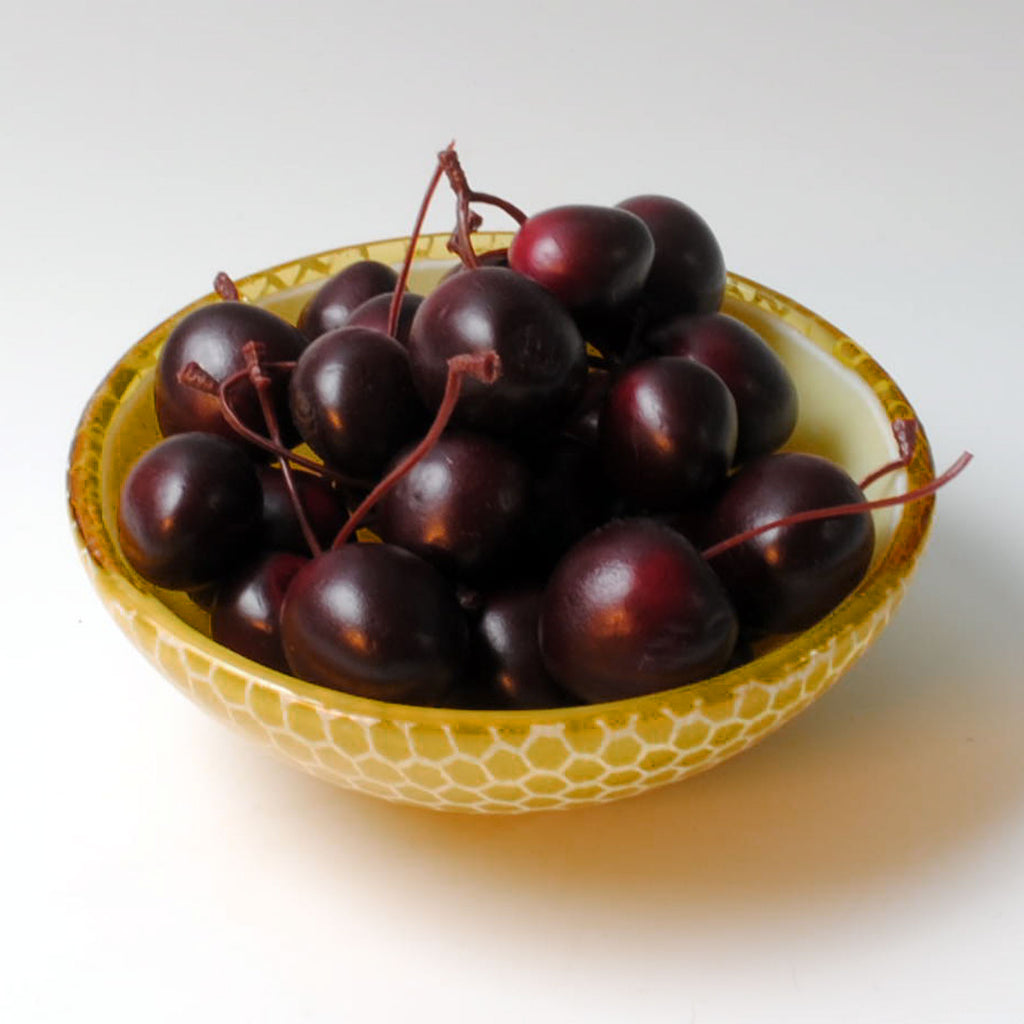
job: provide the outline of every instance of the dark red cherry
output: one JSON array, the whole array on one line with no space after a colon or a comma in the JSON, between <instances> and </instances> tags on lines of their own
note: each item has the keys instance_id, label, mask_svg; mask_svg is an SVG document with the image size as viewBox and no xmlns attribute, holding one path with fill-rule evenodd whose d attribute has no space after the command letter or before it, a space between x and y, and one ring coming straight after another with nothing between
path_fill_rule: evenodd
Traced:
<instances>
[{"instance_id":1,"label":"dark red cherry","mask_svg":"<svg viewBox=\"0 0 1024 1024\"><path fill-rule=\"evenodd\" d=\"M350 265L326 281L306 304L299 317L298 327L310 341L329 331L345 325L356 308L375 296L393 291L397 284L398 276L395 270L385 264L376 261L364 260Z\"/></svg>"},{"instance_id":2,"label":"dark red cherry","mask_svg":"<svg viewBox=\"0 0 1024 1024\"><path fill-rule=\"evenodd\" d=\"M824 616L857 586L870 565L874 544L873 520L869 511L851 515L796 524L769 530L711 559L710 564L725 585L745 626L774 633L788 633L805 629ZM822 457L798 453L777 453L747 464L733 476L708 521L708 542L717 543L755 527L803 511L865 501L864 494L842 468Z\"/></svg>"},{"instance_id":3,"label":"dark red cherry","mask_svg":"<svg viewBox=\"0 0 1024 1024\"><path fill-rule=\"evenodd\" d=\"M412 551L454 577L473 580L486 576L516 554L524 538L524 528L530 500L530 476L521 458L510 449L485 435L454 433L442 436L433 447L377 504L374 530L384 540ZM396 465L403 461L404 453L395 458Z\"/></svg>"},{"instance_id":4,"label":"dark red cherry","mask_svg":"<svg viewBox=\"0 0 1024 1024\"><path fill-rule=\"evenodd\" d=\"M142 577L162 588L196 590L219 579L255 550L260 534L261 489L255 468L241 447L218 436L194 432L175 435L157 444L136 462L123 483L118 509L118 536L125 557Z\"/></svg>"},{"instance_id":5,"label":"dark red cherry","mask_svg":"<svg viewBox=\"0 0 1024 1024\"><path fill-rule=\"evenodd\" d=\"M718 674L728 662L738 635L737 620L719 580L689 542L668 527L649 519L618 520L588 535L567 553L556 569L545 592L540 618L540 645L545 664L557 682L586 703L619 700L684 685Z\"/></svg>"},{"instance_id":6,"label":"dark red cherry","mask_svg":"<svg viewBox=\"0 0 1024 1024\"><path fill-rule=\"evenodd\" d=\"M293 578L310 559L288 552L268 552L230 577L218 590L211 611L211 636L215 641L256 662L286 674L290 671L281 645L280 618L285 595Z\"/></svg>"},{"instance_id":7,"label":"dark red cherry","mask_svg":"<svg viewBox=\"0 0 1024 1024\"><path fill-rule=\"evenodd\" d=\"M741 463L776 450L787 441L796 425L798 413L798 397L795 385L783 362L767 343L749 326L726 314L716 313L697 316L676 318L651 334L649 342L664 355L689 358L711 369L723 380L736 402L738 427L735 461Z\"/></svg>"},{"instance_id":8,"label":"dark red cherry","mask_svg":"<svg viewBox=\"0 0 1024 1024\"><path fill-rule=\"evenodd\" d=\"M450 356L496 351L501 361L501 378L491 385L467 379L452 420L464 426L505 437L536 436L560 423L579 397L587 374L586 347L573 321L563 307L542 287L511 270L493 267L467 271L449 278L426 298L415 317L408 345L415 383L429 408L436 410L444 393Z\"/></svg>"},{"instance_id":9,"label":"dark red cherry","mask_svg":"<svg viewBox=\"0 0 1024 1024\"><path fill-rule=\"evenodd\" d=\"M362 479L374 479L399 449L422 431L426 416L414 387L406 351L396 340L380 332L361 327L347 326L321 336L303 353L292 374L290 388L292 417L301 436L316 453L341 472Z\"/></svg>"},{"instance_id":10,"label":"dark red cherry","mask_svg":"<svg viewBox=\"0 0 1024 1024\"><path fill-rule=\"evenodd\" d=\"M610 389L601 415L600 442L606 473L619 490L634 506L656 512L678 511L701 500L725 479L735 453L737 422L735 403L724 382L709 369L687 359L664 357L638 363L618 377Z\"/></svg>"},{"instance_id":11,"label":"dark red cherry","mask_svg":"<svg viewBox=\"0 0 1024 1024\"><path fill-rule=\"evenodd\" d=\"M388 324L393 293L389 292L368 300L351 313L349 320L349 326L358 326L386 333ZM423 296L408 292L401 296L399 318L394 337L404 346L408 345L409 332L416 312L423 301Z\"/></svg>"},{"instance_id":12,"label":"dark red cherry","mask_svg":"<svg viewBox=\"0 0 1024 1024\"><path fill-rule=\"evenodd\" d=\"M328 552L310 562L294 577L285 598L281 622L284 649L291 670L301 679L364 697L403 703L434 703L451 689L463 667L467 648L467 626L452 586L433 567L409 552L384 543L352 544Z\"/></svg>"},{"instance_id":13,"label":"dark red cherry","mask_svg":"<svg viewBox=\"0 0 1024 1024\"><path fill-rule=\"evenodd\" d=\"M500 710L535 709L561 707L573 703L572 699L553 679L544 664L539 649L538 624L542 595L539 589L501 591L486 597L474 634L474 670L472 686L456 697L461 706Z\"/></svg>"},{"instance_id":14,"label":"dark red cherry","mask_svg":"<svg viewBox=\"0 0 1024 1024\"><path fill-rule=\"evenodd\" d=\"M658 195L640 195L619 203L618 207L631 212L643 220L653 237L655 253L649 274L643 288L642 301L652 322L680 314L714 312L720 308L726 283L726 267L719 243L705 221L691 208L675 199Z\"/></svg>"},{"instance_id":15,"label":"dark red cherry","mask_svg":"<svg viewBox=\"0 0 1024 1024\"><path fill-rule=\"evenodd\" d=\"M630 212L612 207L568 205L547 210L530 217L521 225L509 248L509 267L541 284L572 312L619 308L631 303L639 294L651 267L655 252L654 241L642 220Z\"/></svg>"},{"instance_id":16,"label":"dark red cherry","mask_svg":"<svg viewBox=\"0 0 1024 1024\"><path fill-rule=\"evenodd\" d=\"M284 551L308 556L312 553L303 533L281 469L275 467L262 467L259 472L263 496L262 507L262 543L267 550ZM348 511L343 497L328 481L311 473L292 469L292 475L298 496L317 541L323 547L328 547L347 519Z\"/></svg>"},{"instance_id":17,"label":"dark red cherry","mask_svg":"<svg viewBox=\"0 0 1024 1024\"><path fill-rule=\"evenodd\" d=\"M295 327L264 308L235 301L222 301L200 308L187 315L173 330L162 348L157 365L154 387L156 411L161 432L166 435L195 431L214 433L238 441L238 435L224 418L218 396L192 387L179 381L179 373L191 363L195 363L219 384L247 367L243 346L251 340L261 346L263 363L296 361L305 347L306 339ZM264 436L267 430L256 392L247 381L242 381L231 391L232 406L246 425ZM288 411L286 376L282 375L275 383L273 392L275 407L283 434L290 442L295 436Z\"/></svg>"}]
</instances>

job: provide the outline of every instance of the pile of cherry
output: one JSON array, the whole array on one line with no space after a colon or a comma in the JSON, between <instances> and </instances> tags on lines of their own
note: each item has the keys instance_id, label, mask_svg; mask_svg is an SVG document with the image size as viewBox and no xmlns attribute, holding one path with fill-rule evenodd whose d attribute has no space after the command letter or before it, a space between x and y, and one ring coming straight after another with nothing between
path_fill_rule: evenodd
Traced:
<instances>
[{"instance_id":1,"label":"pile of cherry","mask_svg":"<svg viewBox=\"0 0 1024 1024\"><path fill-rule=\"evenodd\" d=\"M259 662L325 686L387 701L485 708L534 708L619 699L686 685L741 663L763 636L803 631L855 589L873 558L874 530L864 485L910 461L916 431L912 421L899 424L900 459L857 484L838 466L819 456L779 451L795 427L798 397L785 366L755 331L719 311L726 280L721 249L705 222L685 204L660 196L638 196L614 207L562 206L528 217L504 199L471 190L452 146L441 153L401 272L372 261L355 262L322 285L295 325L242 300L227 277L217 278L222 301L199 309L179 322L160 353L154 392L162 440L135 464L123 486L117 521L122 552L140 575L157 586L185 590L210 608L213 639ZM415 240L436 184L446 175L456 195L456 226L449 246L461 262L425 299L405 290ZM508 251L473 252L478 205L498 206L520 224ZM913 500L935 489L966 465L967 455L933 484L887 503Z\"/></svg>"}]
</instances>

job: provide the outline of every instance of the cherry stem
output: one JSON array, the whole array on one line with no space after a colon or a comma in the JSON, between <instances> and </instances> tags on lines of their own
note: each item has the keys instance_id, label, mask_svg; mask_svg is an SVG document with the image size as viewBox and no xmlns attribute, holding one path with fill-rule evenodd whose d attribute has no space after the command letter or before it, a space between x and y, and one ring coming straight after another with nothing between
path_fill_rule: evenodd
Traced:
<instances>
[{"instance_id":1,"label":"cherry stem","mask_svg":"<svg viewBox=\"0 0 1024 1024\"><path fill-rule=\"evenodd\" d=\"M898 418L892 422L892 429L898 445L899 457L876 470L863 479L858 485L861 490L865 490L869 485L886 475L909 466L916 448L919 425L917 420L912 418Z\"/></svg>"},{"instance_id":2,"label":"cherry stem","mask_svg":"<svg viewBox=\"0 0 1024 1024\"><path fill-rule=\"evenodd\" d=\"M241 301L241 296L237 286L233 279L225 272L221 271L216 276L214 280L213 287L215 292L222 300L229 301Z\"/></svg>"},{"instance_id":3,"label":"cherry stem","mask_svg":"<svg viewBox=\"0 0 1024 1024\"><path fill-rule=\"evenodd\" d=\"M365 489L371 482L346 476L316 461L303 457L279 444L262 436L242 422L231 404L229 395L231 388L251 376L248 368L239 371L220 382L195 362L191 362L179 371L177 378L182 384L218 397L222 413L229 426L244 439L276 456L282 463L286 460L296 465L308 469L318 476L333 479L344 486ZM263 371L270 370L291 371L295 365L295 361L262 363Z\"/></svg>"},{"instance_id":4,"label":"cherry stem","mask_svg":"<svg viewBox=\"0 0 1024 1024\"><path fill-rule=\"evenodd\" d=\"M386 333L392 337L396 336L402 301L406 290L416 247L428 209L444 171L442 153L438 157L437 164L421 203L396 287L390 305ZM454 141L447 147L453 151Z\"/></svg>"},{"instance_id":5,"label":"cherry stem","mask_svg":"<svg viewBox=\"0 0 1024 1024\"><path fill-rule=\"evenodd\" d=\"M513 204L499 197L471 189L453 143L439 154L439 160L457 198L456 225L448 244L449 250L459 257L465 267L475 270L479 265L470 236L482 225L482 218L470 208L470 203L478 202L499 207L520 225L527 219L526 214Z\"/></svg>"},{"instance_id":6,"label":"cherry stem","mask_svg":"<svg viewBox=\"0 0 1024 1024\"><path fill-rule=\"evenodd\" d=\"M318 475L332 479L344 486L361 489L369 486L369 481L357 479L341 473L323 464L299 455L282 445L269 440L250 428L241 421L230 402L229 395L230 389L248 377L249 371L245 369L232 375L220 384L218 392L224 417L236 432L253 444L273 454L282 462L286 460L298 466L308 469ZM275 369L281 367L291 368L294 364L271 364L266 364L265 369Z\"/></svg>"},{"instance_id":7,"label":"cherry stem","mask_svg":"<svg viewBox=\"0 0 1024 1024\"><path fill-rule=\"evenodd\" d=\"M456 195L467 203L478 202L497 207L505 212L521 226L527 219L526 214L512 203L500 197L471 189L453 143L439 155L450 184Z\"/></svg>"},{"instance_id":8,"label":"cherry stem","mask_svg":"<svg viewBox=\"0 0 1024 1024\"><path fill-rule=\"evenodd\" d=\"M446 428L458 401L465 377L469 376L489 386L501 376L501 361L496 351L489 350L481 353L464 353L449 358L445 391L430 428L415 448L376 485L352 513L332 544L332 549L339 549L348 542L371 509L420 461L429 453Z\"/></svg>"},{"instance_id":9,"label":"cherry stem","mask_svg":"<svg viewBox=\"0 0 1024 1024\"><path fill-rule=\"evenodd\" d=\"M974 457L970 452L964 452L943 474L917 489L900 495L879 499L799 512L745 531L710 547L701 552L704 559L709 560L761 534L777 528L818 520L858 514L877 509L910 503L930 495L958 476Z\"/></svg>"},{"instance_id":10,"label":"cherry stem","mask_svg":"<svg viewBox=\"0 0 1024 1024\"><path fill-rule=\"evenodd\" d=\"M251 340L243 345L242 352L246 362L250 380L256 392L271 440L277 445L284 447L280 431L278 420L270 392L273 383L272 378L265 373L261 364L261 357L263 353L259 344ZM322 550L312 529L297 491L291 467L286 459L281 459L280 464L283 479L303 535L314 558L322 554Z\"/></svg>"}]
</instances>

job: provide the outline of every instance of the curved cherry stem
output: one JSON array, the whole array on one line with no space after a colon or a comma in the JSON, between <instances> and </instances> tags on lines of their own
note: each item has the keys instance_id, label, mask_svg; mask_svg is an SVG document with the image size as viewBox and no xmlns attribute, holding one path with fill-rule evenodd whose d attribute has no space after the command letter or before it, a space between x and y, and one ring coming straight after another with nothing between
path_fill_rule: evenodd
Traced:
<instances>
[{"instance_id":1,"label":"curved cherry stem","mask_svg":"<svg viewBox=\"0 0 1024 1024\"><path fill-rule=\"evenodd\" d=\"M276 412L270 393L272 378L265 373L261 364L262 349L255 341L248 341L241 349L247 364L249 376L258 398L270 438L276 444L284 448ZM295 485L292 469L287 459L281 459L280 466L285 485L303 535L313 557L323 553L309 522Z\"/></svg>"},{"instance_id":2,"label":"curved cherry stem","mask_svg":"<svg viewBox=\"0 0 1024 1024\"><path fill-rule=\"evenodd\" d=\"M395 337L401 309L401 305L406 289L418 241L428 209L444 171L442 159L443 153L438 156L438 161L423 198L412 232L397 284L393 293L389 310L386 334ZM448 148L453 150L454 142Z\"/></svg>"},{"instance_id":3,"label":"curved cherry stem","mask_svg":"<svg viewBox=\"0 0 1024 1024\"><path fill-rule=\"evenodd\" d=\"M761 534L777 528L813 521L863 513L867 511L913 502L934 493L961 473L974 456L969 452L964 452L943 474L924 485L905 494L879 499L799 512L745 531L710 547L701 552L704 559L709 560Z\"/></svg>"},{"instance_id":4,"label":"curved cherry stem","mask_svg":"<svg viewBox=\"0 0 1024 1024\"><path fill-rule=\"evenodd\" d=\"M229 301L241 301L241 296L236 283L226 272L222 271L215 276L213 284L214 291L222 300Z\"/></svg>"},{"instance_id":5,"label":"curved cherry stem","mask_svg":"<svg viewBox=\"0 0 1024 1024\"><path fill-rule=\"evenodd\" d=\"M497 207L507 214L521 226L527 218L525 213L509 201L488 193L478 192L471 189L453 143L439 154L439 160L457 199L456 216L456 225L448 244L449 250L459 257L465 267L475 270L479 265L470 236L482 225L482 218L470 208L470 203L477 202Z\"/></svg>"},{"instance_id":6,"label":"curved cherry stem","mask_svg":"<svg viewBox=\"0 0 1024 1024\"><path fill-rule=\"evenodd\" d=\"M254 445L274 455L280 460L287 460L293 464L308 469L318 476L331 479L344 486L362 489L371 486L372 481L356 479L340 473L323 464L299 455L289 449L266 438L250 428L239 418L230 401L230 390L240 382L249 378L249 368L238 371L220 382L195 362L191 362L180 370L176 378L183 384L217 397L225 420L237 434ZM292 361L262 363L263 370L291 371L296 364Z\"/></svg>"},{"instance_id":7,"label":"curved cherry stem","mask_svg":"<svg viewBox=\"0 0 1024 1024\"><path fill-rule=\"evenodd\" d=\"M471 234L481 225L482 221L479 215L470 210L468 203L461 200L457 203L456 226L448 243L448 249L459 257L464 267L468 269L478 269L480 264L472 244Z\"/></svg>"},{"instance_id":8,"label":"curved cherry stem","mask_svg":"<svg viewBox=\"0 0 1024 1024\"><path fill-rule=\"evenodd\" d=\"M882 477L898 470L906 468L911 462L916 446L919 428L918 420L911 418L898 418L892 422L892 430L897 442L899 457L876 470L863 479L858 485L861 490L865 490L868 486Z\"/></svg>"},{"instance_id":9,"label":"curved cherry stem","mask_svg":"<svg viewBox=\"0 0 1024 1024\"><path fill-rule=\"evenodd\" d=\"M459 398L465 377L470 376L485 384L492 384L500 377L501 363L497 352L490 350L480 353L469 353L453 356L448 361L448 372L444 394L432 424L422 439L402 461L383 477L352 513L332 544L332 549L338 549L348 542L371 509L420 461L428 454L442 434L450 419Z\"/></svg>"},{"instance_id":10,"label":"curved cherry stem","mask_svg":"<svg viewBox=\"0 0 1024 1024\"><path fill-rule=\"evenodd\" d=\"M521 226L527 219L527 215L515 205L500 197L487 193L476 191L471 188L453 143L439 155L450 184L456 195L467 204L477 202L495 206L505 212Z\"/></svg>"},{"instance_id":11,"label":"curved cherry stem","mask_svg":"<svg viewBox=\"0 0 1024 1024\"><path fill-rule=\"evenodd\" d=\"M469 194L469 201L492 205L506 213L520 226L528 219L526 214L516 206L503 198L486 193L471 190Z\"/></svg>"}]
</instances>

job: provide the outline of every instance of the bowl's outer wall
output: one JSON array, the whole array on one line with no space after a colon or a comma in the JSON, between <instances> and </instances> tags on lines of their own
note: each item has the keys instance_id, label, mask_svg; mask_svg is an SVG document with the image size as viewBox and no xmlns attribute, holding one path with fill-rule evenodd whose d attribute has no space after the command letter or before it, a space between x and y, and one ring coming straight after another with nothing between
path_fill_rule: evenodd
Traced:
<instances>
[{"instance_id":1,"label":"bowl's outer wall","mask_svg":"<svg viewBox=\"0 0 1024 1024\"><path fill-rule=\"evenodd\" d=\"M535 712L478 712L390 705L330 691L263 668L214 643L203 632L203 615L186 598L146 586L122 560L110 522L122 475L136 453L155 439L155 424L145 391L159 348L174 324L191 309L215 299L207 295L149 333L116 365L89 402L73 441L68 478L70 512L86 569L113 618L156 667L199 705L255 738L304 770L338 785L389 800L446 810L510 813L572 806L630 796L702 771L747 748L789 720L831 686L859 659L889 622L925 542L933 509L932 498L903 508L891 538L856 592L816 626L742 668L693 686L613 704ZM787 298L743 278L729 276L728 301L730 312L774 317L797 331L871 387L885 420L916 416L899 388L867 353L828 323ZM402 260L405 239L344 248L298 260L238 281L243 296L293 317L314 285L357 259ZM445 235L422 237L417 248L421 269L448 258ZM906 477L916 487L934 476L929 448L924 435ZM507 244L509 235L481 235L476 239L480 250Z\"/></svg>"}]
</instances>

